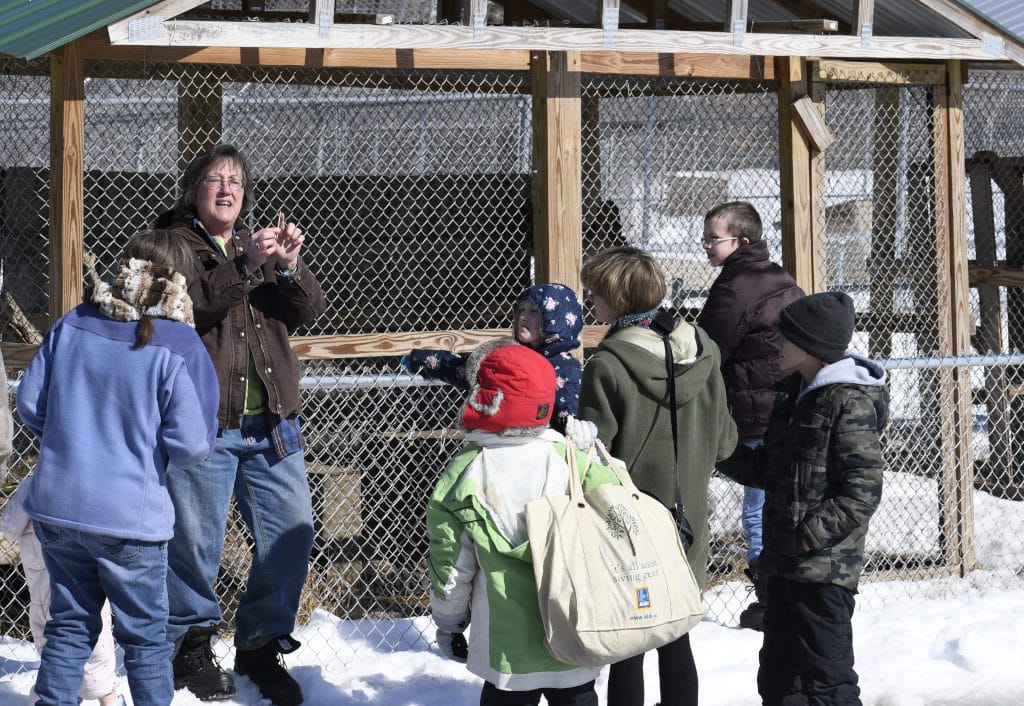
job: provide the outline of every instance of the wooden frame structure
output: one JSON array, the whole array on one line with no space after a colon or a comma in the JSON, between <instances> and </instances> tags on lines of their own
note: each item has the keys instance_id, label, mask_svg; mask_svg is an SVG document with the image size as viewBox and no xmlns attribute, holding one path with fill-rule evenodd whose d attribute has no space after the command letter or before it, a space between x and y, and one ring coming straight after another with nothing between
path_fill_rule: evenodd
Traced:
<instances>
[{"instance_id":1,"label":"wooden frame structure","mask_svg":"<svg viewBox=\"0 0 1024 706\"><path fill-rule=\"evenodd\" d=\"M962 88L968 61L995 65L1024 64L1024 46L950 0L917 0L920 4L955 21L971 37L882 37L872 33L875 0L857 0L853 24L809 16L785 23L755 22L748 17L746 0L730 0L719 27L698 26L673 12L666 2L642 2L649 22L643 28L621 24L619 0L597 0L591 27L564 26L527 0L504 2L506 25L486 25L486 0L440 0L437 13L444 25L395 25L382 16L338 16L331 0L311 0L307 16L254 22L226 14L211 20L191 16L202 3L195 0L163 0L136 14L74 40L51 53L51 321L81 300L83 243L84 86L86 60L334 68L497 70L530 72L534 101L534 250L537 281L559 280L579 290L584 169L582 126L597 110L581 97L581 73L772 81L777 85L781 171L783 261L806 291L822 291L825 273L822 159L832 139L822 119L825 81L850 80L899 86L909 81L943 86L935 96L933 132L934 158L946 179L935 187L935 248L941 264L938 302L943 330L941 355L963 354L970 346L966 244ZM471 348L484 339L507 335L506 331L454 330L450 331L301 337L292 342L300 358L382 357L413 348ZM944 516L950 563L964 573L973 565L972 549L960 539L971 518L967 448L953 443L943 454ZM948 441L970 434L970 388L965 372L943 372L941 385L942 437ZM194 135L219 131L209 118L200 126L190 115L220 115L208 97L198 98L183 89L179 114L184 144ZM25 365L35 347L4 343L7 365ZM876 208L887 208L896 185L879 183ZM600 339L603 327L586 327L583 343L591 347ZM188 109L192 100L207 101L198 110ZM878 296L891 296L882 282ZM791 4L814 9L814 2ZM882 130L875 138L893 139Z\"/></svg>"}]
</instances>

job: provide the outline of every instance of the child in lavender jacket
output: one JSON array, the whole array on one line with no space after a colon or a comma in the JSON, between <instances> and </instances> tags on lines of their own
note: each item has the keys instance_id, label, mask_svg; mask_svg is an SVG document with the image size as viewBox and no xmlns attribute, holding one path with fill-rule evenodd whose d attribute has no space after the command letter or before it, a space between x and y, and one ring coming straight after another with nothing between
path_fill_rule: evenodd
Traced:
<instances>
[{"instance_id":1,"label":"child in lavender jacket","mask_svg":"<svg viewBox=\"0 0 1024 706\"><path fill-rule=\"evenodd\" d=\"M217 429L218 382L212 363L194 328L185 278L192 268L192 254L174 231L148 231L130 239L115 283L98 285L80 305L59 320L46 335L18 387L17 406L22 422L40 438L40 455L24 505L42 547L51 587L50 614L35 688L39 706L77 704L85 664L100 633L102 604L109 599L115 619L113 633L123 650L130 691L135 704L168 706L174 694L171 666L172 644L167 641L167 540L173 535L174 509L164 483L168 461L186 467L202 461L214 446Z\"/></svg>"}]
</instances>

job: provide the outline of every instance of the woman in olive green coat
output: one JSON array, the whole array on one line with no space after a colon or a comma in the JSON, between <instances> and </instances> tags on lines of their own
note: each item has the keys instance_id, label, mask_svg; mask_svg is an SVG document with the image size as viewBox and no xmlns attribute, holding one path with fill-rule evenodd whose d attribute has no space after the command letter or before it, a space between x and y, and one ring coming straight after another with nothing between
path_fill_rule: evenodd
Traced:
<instances>
[{"instance_id":1,"label":"woman in olive green coat","mask_svg":"<svg viewBox=\"0 0 1024 706\"><path fill-rule=\"evenodd\" d=\"M687 556L700 586L705 578L708 548L707 501L709 479L716 462L728 457L737 443L736 427L727 407L718 347L701 328L679 321L670 335L678 437L674 448L664 339L650 326L666 293L665 275L650 254L628 245L600 252L583 263L582 280L597 319L612 326L584 369L579 402L579 418L595 423L598 435L614 456L624 460L638 488L657 497L669 509L675 505L675 458L678 453L683 505L695 536ZM698 678L688 635L658 650L662 706L697 704ZM644 706L643 654L610 666L607 706Z\"/></svg>"}]
</instances>

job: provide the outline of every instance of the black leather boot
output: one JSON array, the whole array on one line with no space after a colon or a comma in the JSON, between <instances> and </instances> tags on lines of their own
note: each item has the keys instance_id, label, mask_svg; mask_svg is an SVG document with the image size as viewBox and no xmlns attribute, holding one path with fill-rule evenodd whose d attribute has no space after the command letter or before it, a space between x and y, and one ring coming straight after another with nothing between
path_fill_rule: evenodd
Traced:
<instances>
[{"instance_id":1,"label":"black leather boot","mask_svg":"<svg viewBox=\"0 0 1024 706\"><path fill-rule=\"evenodd\" d=\"M234 696L236 691L232 676L220 667L211 647L211 640L218 630L216 626L194 626L189 629L173 659L174 689L186 688L202 701L226 700Z\"/></svg>"},{"instance_id":2,"label":"black leather boot","mask_svg":"<svg viewBox=\"0 0 1024 706\"><path fill-rule=\"evenodd\" d=\"M249 677L259 688L264 698L268 699L276 706L297 706L303 702L303 696L300 685L296 681L287 671L281 657L282 653L289 653L298 648L299 642L288 636L283 636L272 640L257 649L237 649L234 669L237 674Z\"/></svg>"}]
</instances>

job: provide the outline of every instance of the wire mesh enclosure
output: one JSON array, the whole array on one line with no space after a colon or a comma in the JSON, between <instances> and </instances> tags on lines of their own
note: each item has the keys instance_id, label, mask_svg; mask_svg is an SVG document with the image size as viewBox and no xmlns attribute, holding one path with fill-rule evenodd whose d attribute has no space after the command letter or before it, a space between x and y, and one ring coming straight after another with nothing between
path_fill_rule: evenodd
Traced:
<instances>
[{"instance_id":1,"label":"wire mesh enclosure","mask_svg":"<svg viewBox=\"0 0 1024 706\"><path fill-rule=\"evenodd\" d=\"M455 330L509 330L515 294L533 282L533 101L530 74L510 71L340 70L91 61L86 66L84 220L86 258L106 277L127 238L173 203L180 171L195 154L222 140L246 151L254 167L254 207L246 225L268 225L282 212L307 232L305 256L325 291L329 310L300 336L386 335ZM1020 584L1023 527L1004 525L1024 499L1015 431L1022 410L1024 299L1007 269L1024 267L1024 146L1022 73L973 72L964 90L969 243L973 351L956 348L950 334L951 263L943 223L950 169L936 145L945 86L924 82L822 81L818 87L835 143L816 162L824 203L818 204L825 256L815 263L822 283L852 295L859 315L853 349L888 367L893 420L884 437L887 465L883 505L871 527L866 579L935 577L977 567L1000 572ZM716 274L700 246L704 214L720 201L746 199L760 211L773 260L782 261L779 99L774 82L680 79L585 74L581 88L583 255L628 242L653 252L665 268L670 304L693 321ZM317 534L300 619L319 608L343 619L386 618L379 630L410 631L428 611L424 508L435 479L462 441L456 425L459 392L403 373L395 355L303 360L303 415ZM0 62L0 123L9 138L0 142L0 256L3 260L4 342L32 342L32 329L45 330L49 300L49 67L45 62ZM732 625L748 601L740 486L715 475L709 504L712 535L706 601L714 618ZM14 546L0 547L0 631L14 641L28 638L27 597ZM247 573L250 543L239 517L232 513L218 583L227 635ZM31 469L38 447L19 425L13 471L0 502ZM967 391L966 416L955 414ZM395 644L394 635L381 634L379 644Z\"/></svg>"}]
</instances>

